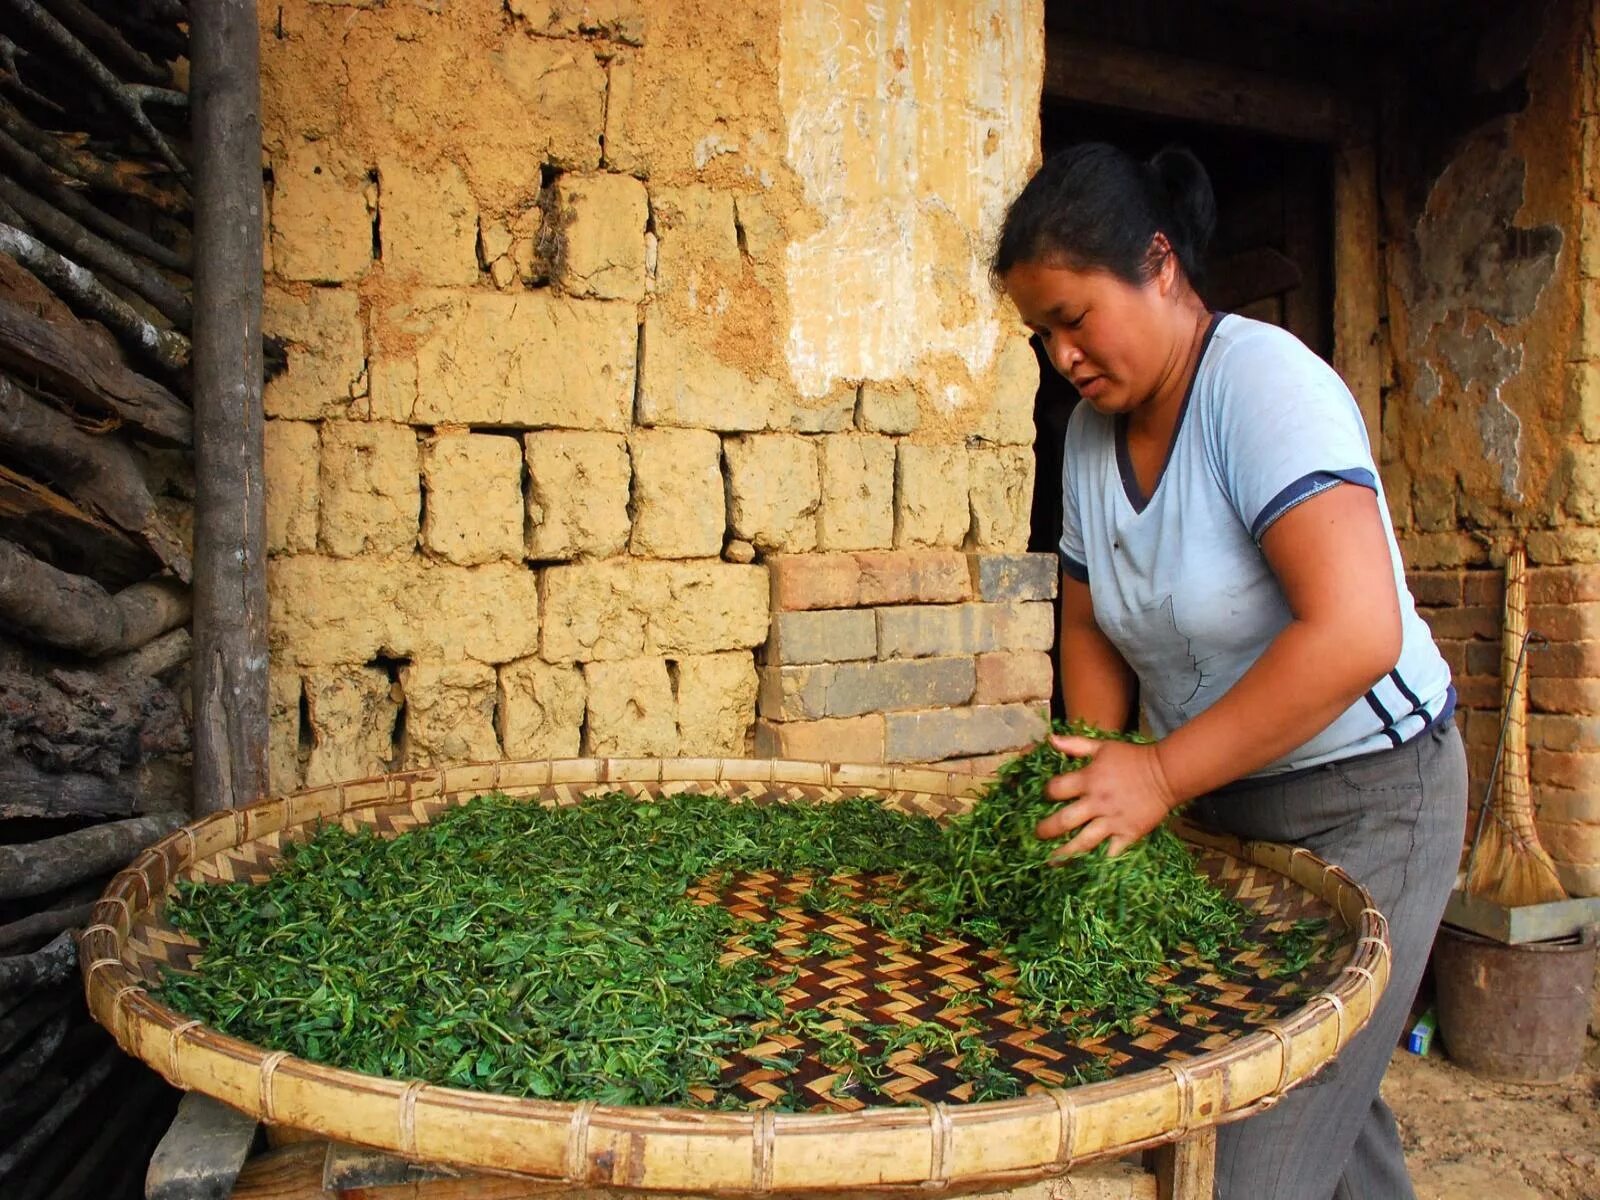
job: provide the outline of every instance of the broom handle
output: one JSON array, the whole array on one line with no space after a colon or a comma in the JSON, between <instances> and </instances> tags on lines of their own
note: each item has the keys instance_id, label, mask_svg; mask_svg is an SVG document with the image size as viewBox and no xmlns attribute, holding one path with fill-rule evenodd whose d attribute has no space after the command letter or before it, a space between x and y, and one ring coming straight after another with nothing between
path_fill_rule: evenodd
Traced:
<instances>
[{"instance_id":1,"label":"broom handle","mask_svg":"<svg viewBox=\"0 0 1600 1200\"><path fill-rule=\"evenodd\" d=\"M1495 756L1492 764L1480 809L1466 866L1466 874L1470 877L1472 867L1475 860L1494 790L1505 745L1505 740L1512 708L1509 703L1504 705L1496 746ZM1536 632L1530 630L1523 636L1507 693L1514 693L1525 663L1530 644L1536 642L1544 644L1546 640Z\"/></svg>"}]
</instances>

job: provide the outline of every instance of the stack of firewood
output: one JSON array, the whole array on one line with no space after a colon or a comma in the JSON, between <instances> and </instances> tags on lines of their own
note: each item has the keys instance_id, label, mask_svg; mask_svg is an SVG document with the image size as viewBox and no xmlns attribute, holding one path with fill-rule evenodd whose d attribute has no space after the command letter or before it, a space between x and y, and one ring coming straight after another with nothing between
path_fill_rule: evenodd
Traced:
<instances>
[{"instance_id":1,"label":"stack of firewood","mask_svg":"<svg viewBox=\"0 0 1600 1200\"><path fill-rule=\"evenodd\" d=\"M0 0L0 745L0 1194L11 1199L139 1196L145 1163L176 1102L159 1078L123 1055L84 1011L73 936L111 872L181 821L189 800L187 687L192 473L189 386L191 210L186 81L187 14L185 0Z\"/></svg>"}]
</instances>

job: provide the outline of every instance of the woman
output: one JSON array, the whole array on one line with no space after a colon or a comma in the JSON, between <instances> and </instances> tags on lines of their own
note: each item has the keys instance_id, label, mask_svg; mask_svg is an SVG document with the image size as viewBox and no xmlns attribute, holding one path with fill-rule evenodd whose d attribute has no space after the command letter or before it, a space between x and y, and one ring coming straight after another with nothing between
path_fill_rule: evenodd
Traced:
<instances>
[{"instance_id":1,"label":"woman","mask_svg":"<svg viewBox=\"0 0 1600 1200\"><path fill-rule=\"evenodd\" d=\"M1068 426L1063 485L1061 669L1067 714L1113 729L1131 726L1140 705L1157 740L1149 745L1053 738L1059 750L1091 759L1082 770L1052 779L1047 794L1066 803L1037 827L1040 838L1069 837L1062 853L1124 849L1186 802L1199 820L1240 836L1296 843L1352 872L1388 918L1394 958L1390 984L1371 1022L1332 1064L1269 1111L1218 1131L1218 1197L1394 1200L1413 1195L1392 1114L1378 1095L1453 881L1465 824L1466 774L1448 669L1413 606L1359 410L1339 376L1291 335L1270 325L1209 311L1193 285L1215 215L1210 181L1191 154L1165 150L1146 165L1107 145L1080 145L1049 160L1011 205L1001 232L993 272L1058 369L1083 396Z\"/></svg>"}]
</instances>

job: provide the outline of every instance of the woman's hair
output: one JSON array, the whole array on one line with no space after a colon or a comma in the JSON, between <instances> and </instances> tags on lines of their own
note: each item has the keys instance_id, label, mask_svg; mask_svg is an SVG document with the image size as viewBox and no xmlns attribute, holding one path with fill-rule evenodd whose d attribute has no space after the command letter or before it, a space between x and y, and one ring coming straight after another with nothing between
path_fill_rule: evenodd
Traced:
<instances>
[{"instance_id":1,"label":"woman's hair","mask_svg":"<svg viewBox=\"0 0 1600 1200\"><path fill-rule=\"evenodd\" d=\"M1011 204L1004 219L990 268L997 281L1020 263L1062 264L1079 270L1103 268L1133 286L1148 282L1161 264L1151 253L1151 242L1157 232L1164 234L1191 283L1202 276L1203 257L1217 218L1210 178L1192 152L1168 146L1144 164L1119 148L1103 143L1083 143L1068 148L1047 159Z\"/></svg>"}]
</instances>

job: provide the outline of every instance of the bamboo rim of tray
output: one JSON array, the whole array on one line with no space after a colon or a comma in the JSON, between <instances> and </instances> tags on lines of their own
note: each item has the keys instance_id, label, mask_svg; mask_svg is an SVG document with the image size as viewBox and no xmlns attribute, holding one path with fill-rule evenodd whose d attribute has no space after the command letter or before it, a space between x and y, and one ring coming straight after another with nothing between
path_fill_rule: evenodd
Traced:
<instances>
[{"instance_id":1,"label":"bamboo rim of tray","mask_svg":"<svg viewBox=\"0 0 1600 1200\"><path fill-rule=\"evenodd\" d=\"M91 1012L123 1048L181 1089L200 1091L258 1118L423 1161L509 1173L567 1185L751 1196L1003 1186L1063 1174L1076 1164L1156 1145L1266 1109L1333 1058L1367 1022L1390 978L1387 921L1352 877L1301 848L1216 835L1179 823L1184 839L1281 874L1333 907L1356 945L1331 985L1288 1016L1217 1049L1101 1082L996 1101L872 1108L850 1113L735 1112L533 1100L361 1074L269 1051L218 1032L155 1001L127 962L129 932L189 867L215 854L269 835L388 805L459 803L488 792L565 804L594 792L713 786L737 799L794 792L814 801L870 792L902 811L948 816L970 806L984 778L923 768L749 759L610 759L503 761L409 771L303 790L198 819L151 846L111 881L80 940L80 962Z\"/></svg>"}]
</instances>

